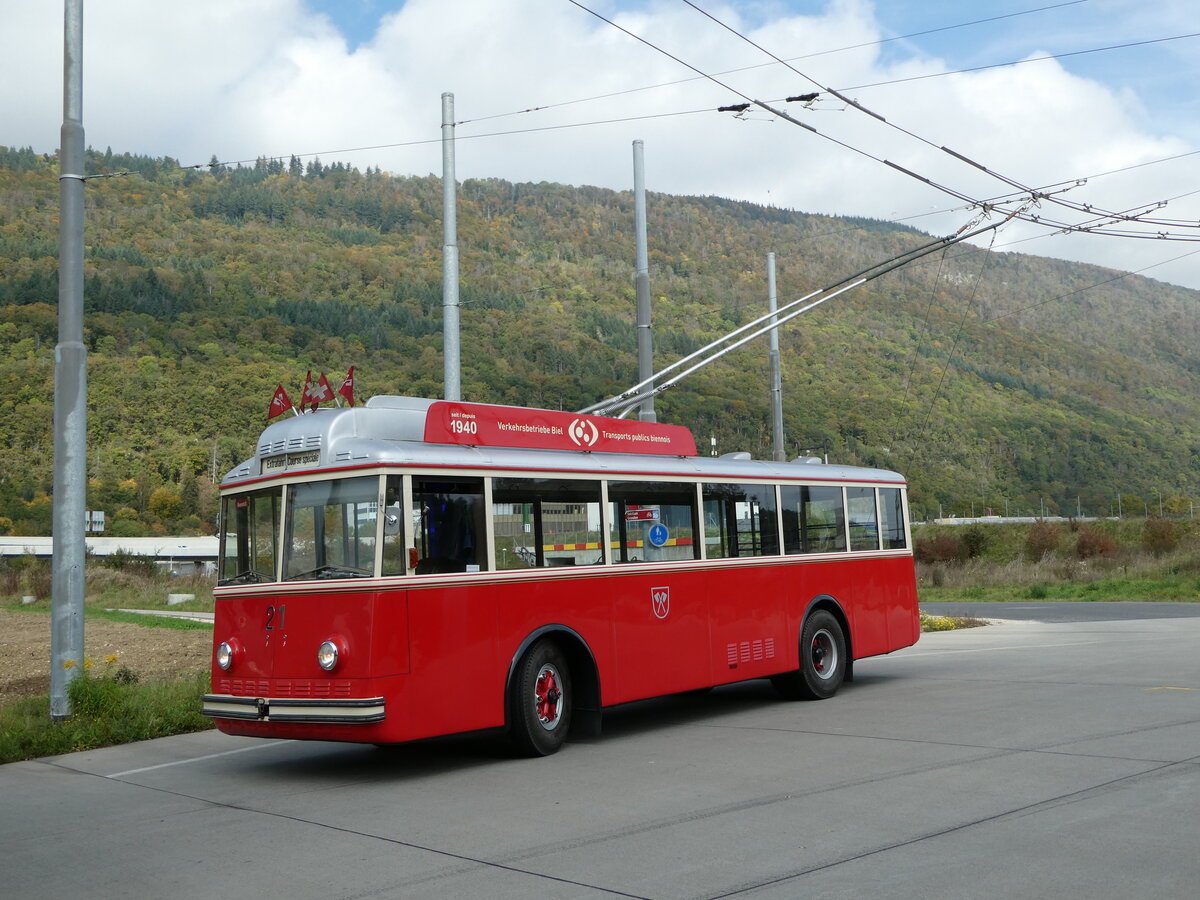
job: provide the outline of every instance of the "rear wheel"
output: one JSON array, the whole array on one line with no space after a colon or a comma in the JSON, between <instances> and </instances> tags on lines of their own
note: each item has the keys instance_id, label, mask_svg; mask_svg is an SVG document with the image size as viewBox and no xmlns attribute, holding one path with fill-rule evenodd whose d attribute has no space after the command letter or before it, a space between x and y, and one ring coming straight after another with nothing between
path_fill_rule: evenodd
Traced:
<instances>
[{"instance_id":1,"label":"rear wheel","mask_svg":"<svg viewBox=\"0 0 1200 900\"><path fill-rule=\"evenodd\" d=\"M798 671L775 677L772 682L778 691L789 699L817 700L832 697L844 680L848 662L844 632L836 617L826 610L817 610L806 619L800 636L800 667Z\"/></svg>"},{"instance_id":2,"label":"rear wheel","mask_svg":"<svg viewBox=\"0 0 1200 900\"><path fill-rule=\"evenodd\" d=\"M509 700L510 731L513 742L519 752L528 756L544 756L556 752L564 743L569 729L573 703L569 670L564 656L556 644L547 638L535 643L522 658L518 666Z\"/></svg>"}]
</instances>

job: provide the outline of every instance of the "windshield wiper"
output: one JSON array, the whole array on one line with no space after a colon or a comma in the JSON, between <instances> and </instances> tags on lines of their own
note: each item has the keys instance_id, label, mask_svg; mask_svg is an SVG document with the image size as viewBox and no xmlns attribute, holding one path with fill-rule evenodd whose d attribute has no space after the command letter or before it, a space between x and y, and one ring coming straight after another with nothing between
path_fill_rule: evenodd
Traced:
<instances>
[{"instance_id":1,"label":"windshield wiper","mask_svg":"<svg viewBox=\"0 0 1200 900\"><path fill-rule=\"evenodd\" d=\"M237 575L219 582L220 585L259 583L267 582L273 580L272 576L262 574L254 570L245 570Z\"/></svg>"},{"instance_id":2,"label":"windshield wiper","mask_svg":"<svg viewBox=\"0 0 1200 900\"><path fill-rule=\"evenodd\" d=\"M284 580L288 581L310 579L331 579L371 577L372 572L364 570L330 564L326 564L304 572L289 576Z\"/></svg>"}]
</instances>

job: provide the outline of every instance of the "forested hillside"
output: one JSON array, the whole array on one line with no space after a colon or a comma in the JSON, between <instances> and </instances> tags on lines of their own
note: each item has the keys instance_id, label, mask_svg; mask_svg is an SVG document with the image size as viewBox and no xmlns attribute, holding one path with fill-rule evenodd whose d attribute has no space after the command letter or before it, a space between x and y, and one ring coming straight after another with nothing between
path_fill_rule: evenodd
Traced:
<instances>
[{"instance_id":1,"label":"forested hillside","mask_svg":"<svg viewBox=\"0 0 1200 900\"><path fill-rule=\"evenodd\" d=\"M89 365L89 508L107 510L112 534L209 531L215 509L213 477L251 454L277 382L298 398L306 371L326 371L334 384L354 364L361 398L382 393L441 396L441 188L436 177L400 177L333 164L268 161L249 167L183 170L172 160L89 152L88 173L132 172L87 182L85 320ZM1126 514L1159 502L1184 513L1200 492L1200 335L1195 292L1110 270L959 245L842 296L787 325L781 335L788 448L829 447L830 459L895 468L910 477L916 516L1038 510L1107 515L1121 493ZM485 180L462 184L458 217L462 286L462 393L465 400L578 409L636 381L632 195L595 188ZM650 195L648 213L656 361L662 365L766 311L765 255L776 252L781 303L929 239L918 231L882 222L825 217L714 198ZM0 487L0 530L34 534L49 532L54 358L57 335L57 159L0 147ZM770 456L768 349L763 337L658 398L659 419L692 427L700 445Z\"/></svg>"}]
</instances>

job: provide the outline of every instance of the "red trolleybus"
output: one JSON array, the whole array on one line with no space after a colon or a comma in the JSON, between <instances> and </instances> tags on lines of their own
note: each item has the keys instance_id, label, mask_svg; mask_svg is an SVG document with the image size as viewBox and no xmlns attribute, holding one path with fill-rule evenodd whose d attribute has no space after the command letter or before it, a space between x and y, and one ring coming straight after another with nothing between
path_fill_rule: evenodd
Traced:
<instances>
[{"instance_id":1,"label":"red trolleybus","mask_svg":"<svg viewBox=\"0 0 1200 900\"><path fill-rule=\"evenodd\" d=\"M401 397L376 397L358 408L324 409L267 426L254 457L233 470L222 482L221 557L216 602L212 688L202 707L224 733L267 737L391 743L453 733L505 728L521 752L539 756L557 751L569 732L598 734L602 707L749 679L769 678L785 697L827 699L851 676L854 661L913 645L920 634L904 479L893 472L801 460L778 464L738 455L699 457L690 431L678 426L542 410Z\"/></svg>"}]
</instances>

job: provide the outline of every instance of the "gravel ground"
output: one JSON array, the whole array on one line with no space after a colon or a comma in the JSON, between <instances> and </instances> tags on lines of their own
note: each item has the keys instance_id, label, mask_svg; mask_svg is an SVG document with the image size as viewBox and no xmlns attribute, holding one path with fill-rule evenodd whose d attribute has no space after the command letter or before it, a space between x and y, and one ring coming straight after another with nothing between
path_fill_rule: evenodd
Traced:
<instances>
[{"instance_id":1,"label":"gravel ground","mask_svg":"<svg viewBox=\"0 0 1200 900\"><path fill-rule=\"evenodd\" d=\"M87 619L84 632L85 657L94 660L94 671L105 666L105 658L114 654L118 657L115 665L128 667L143 679L171 678L208 670L211 651L212 634L210 629L179 630ZM0 705L19 698L49 693L50 649L50 613L0 610Z\"/></svg>"}]
</instances>

